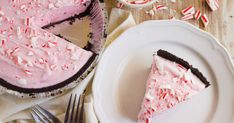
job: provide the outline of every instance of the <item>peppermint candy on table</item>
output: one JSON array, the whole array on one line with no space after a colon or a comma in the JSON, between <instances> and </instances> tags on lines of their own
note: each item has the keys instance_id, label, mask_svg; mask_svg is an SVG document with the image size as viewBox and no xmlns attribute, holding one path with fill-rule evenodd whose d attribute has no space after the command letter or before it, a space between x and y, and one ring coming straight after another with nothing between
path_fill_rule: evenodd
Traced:
<instances>
[{"instance_id":1,"label":"peppermint candy on table","mask_svg":"<svg viewBox=\"0 0 234 123\"><path fill-rule=\"evenodd\" d=\"M132 4L145 4L150 1L152 0L138 0L130 2Z\"/></svg>"},{"instance_id":2,"label":"peppermint candy on table","mask_svg":"<svg viewBox=\"0 0 234 123\"><path fill-rule=\"evenodd\" d=\"M168 9L166 6L162 5L156 5L156 10L164 10Z\"/></svg>"},{"instance_id":3,"label":"peppermint candy on table","mask_svg":"<svg viewBox=\"0 0 234 123\"><path fill-rule=\"evenodd\" d=\"M208 27L207 26L209 23L209 21L206 15L207 14L203 14L201 17L201 19L204 25L204 27Z\"/></svg>"},{"instance_id":4,"label":"peppermint candy on table","mask_svg":"<svg viewBox=\"0 0 234 123\"><path fill-rule=\"evenodd\" d=\"M195 12L195 8L192 6L190 6L186 8L181 11L181 12L183 15L194 14Z\"/></svg>"},{"instance_id":5,"label":"peppermint candy on table","mask_svg":"<svg viewBox=\"0 0 234 123\"><path fill-rule=\"evenodd\" d=\"M219 0L206 0L207 3L211 9L213 11L217 10L219 7Z\"/></svg>"},{"instance_id":6,"label":"peppermint candy on table","mask_svg":"<svg viewBox=\"0 0 234 123\"><path fill-rule=\"evenodd\" d=\"M193 19L193 14L189 13L191 14L188 14L182 17L181 20L188 20Z\"/></svg>"},{"instance_id":7,"label":"peppermint candy on table","mask_svg":"<svg viewBox=\"0 0 234 123\"><path fill-rule=\"evenodd\" d=\"M194 13L194 18L197 20L199 20L201 16L201 14L200 10L197 10L195 14Z\"/></svg>"}]
</instances>

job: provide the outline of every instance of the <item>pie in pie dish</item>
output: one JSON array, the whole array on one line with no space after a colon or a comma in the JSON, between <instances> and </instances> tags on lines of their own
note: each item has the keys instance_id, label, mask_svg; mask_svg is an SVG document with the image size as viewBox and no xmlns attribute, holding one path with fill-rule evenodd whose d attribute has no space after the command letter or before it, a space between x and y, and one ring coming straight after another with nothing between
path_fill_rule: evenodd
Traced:
<instances>
[{"instance_id":1,"label":"pie in pie dish","mask_svg":"<svg viewBox=\"0 0 234 123\"><path fill-rule=\"evenodd\" d=\"M102 32L104 32L104 15L101 13L102 9L97 7L95 0L1 0L0 3L0 65L1 68L0 73L0 86L7 89L10 92L30 94L32 97L35 93L48 92L65 86L81 77L92 64L100 51L103 43L101 40L102 36ZM78 19L86 15L91 14L94 10L97 17L91 17L95 20L96 26L93 26L93 31L100 32L92 35L93 40L84 48L79 47L52 33L45 29L50 28L56 28L56 25L61 24L64 22L68 22L71 24ZM56 91L60 93L62 91Z\"/></svg>"},{"instance_id":2,"label":"pie in pie dish","mask_svg":"<svg viewBox=\"0 0 234 123\"><path fill-rule=\"evenodd\" d=\"M194 67L184 60L164 50L158 50L156 54L154 54L153 58L153 62L151 67L151 71L148 78L146 85L146 91L144 97L138 117L138 121L145 123L150 123L152 117L157 115L167 110L172 108L178 104L185 101L189 99L193 96L197 94L206 88L210 86L210 84L200 71Z\"/></svg>"}]
</instances>

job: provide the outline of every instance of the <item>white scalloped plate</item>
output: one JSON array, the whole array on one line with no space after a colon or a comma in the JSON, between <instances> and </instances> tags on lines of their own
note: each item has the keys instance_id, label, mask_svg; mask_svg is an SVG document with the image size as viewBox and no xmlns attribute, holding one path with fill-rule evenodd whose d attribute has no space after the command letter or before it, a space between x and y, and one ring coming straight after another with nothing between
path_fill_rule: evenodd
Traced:
<instances>
[{"instance_id":1,"label":"white scalloped plate","mask_svg":"<svg viewBox=\"0 0 234 123\"><path fill-rule=\"evenodd\" d=\"M128 30L117 39L111 46L107 48L102 57L97 69L93 85L94 107L98 117L101 123L133 123L137 122L137 117L143 97L145 89L145 84L151 65L153 52L159 49L164 49L186 60L201 71L208 79L212 85L208 88L188 101L180 104L171 110L153 118L152 123L229 123L234 122L234 71L230 56L227 52L213 36L187 23L180 21L148 21Z\"/></svg>"}]
</instances>

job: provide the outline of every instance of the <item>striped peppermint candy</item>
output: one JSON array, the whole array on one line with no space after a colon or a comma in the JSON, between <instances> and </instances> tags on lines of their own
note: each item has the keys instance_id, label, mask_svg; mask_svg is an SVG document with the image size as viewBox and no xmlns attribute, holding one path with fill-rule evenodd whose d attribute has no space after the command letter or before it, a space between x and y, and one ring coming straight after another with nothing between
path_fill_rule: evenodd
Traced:
<instances>
[{"instance_id":1,"label":"striped peppermint candy","mask_svg":"<svg viewBox=\"0 0 234 123\"><path fill-rule=\"evenodd\" d=\"M201 16L201 11L199 10L198 9L194 15L194 18L197 20L199 20Z\"/></svg>"},{"instance_id":2,"label":"striped peppermint candy","mask_svg":"<svg viewBox=\"0 0 234 123\"><path fill-rule=\"evenodd\" d=\"M211 9L213 11L217 10L219 7L219 0L206 0L207 3Z\"/></svg>"},{"instance_id":3,"label":"striped peppermint candy","mask_svg":"<svg viewBox=\"0 0 234 123\"><path fill-rule=\"evenodd\" d=\"M189 13L191 14L188 14L182 17L181 20L188 20L193 19L194 15L193 17L193 14Z\"/></svg>"},{"instance_id":4,"label":"striped peppermint candy","mask_svg":"<svg viewBox=\"0 0 234 123\"><path fill-rule=\"evenodd\" d=\"M207 27L207 26L209 23L209 21L206 15L207 14L203 14L201 17L201 19L205 27Z\"/></svg>"},{"instance_id":5,"label":"striped peppermint candy","mask_svg":"<svg viewBox=\"0 0 234 123\"><path fill-rule=\"evenodd\" d=\"M195 12L195 8L192 6L190 6L186 8L181 11L181 12L183 15L194 14Z\"/></svg>"},{"instance_id":6,"label":"striped peppermint candy","mask_svg":"<svg viewBox=\"0 0 234 123\"><path fill-rule=\"evenodd\" d=\"M139 0L130 2L132 4L145 4L150 1L152 0Z\"/></svg>"},{"instance_id":7,"label":"striped peppermint candy","mask_svg":"<svg viewBox=\"0 0 234 123\"><path fill-rule=\"evenodd\" d=\"M162 5L157 5L156 8L156 10L164 10L168 9L166 6Z\"/></svg>"}]
</instances>

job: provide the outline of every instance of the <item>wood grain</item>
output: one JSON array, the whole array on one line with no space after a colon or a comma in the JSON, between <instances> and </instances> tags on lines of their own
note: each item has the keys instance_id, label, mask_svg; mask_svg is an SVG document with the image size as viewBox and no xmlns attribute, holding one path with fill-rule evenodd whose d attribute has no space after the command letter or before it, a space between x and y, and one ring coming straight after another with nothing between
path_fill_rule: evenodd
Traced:
<instances>
[{"instance_id":1,"label":"wood grain","mask_svg":"<svg viewBox=\"0 0 234 123\"><path fill-rule=\"evenodd\" d=\"M165 5L170 9L168 10L163 10L158 12L152 17L151 17L144 12L152 8L152 6L147 8L139 9L130 9L125 7L121 8L127 10L131 11L137 23L140 23L147 20L156 20L167 19L171 15L175 16L176 20L181 18L181 10L191 5L192 5L197 9L201 10L201 12L206 14L208 16L210 23L205 29L201 21L191 20L187 22L189 22L194 25L214 35L224 47L226 47L231 54L233 59L234 59L234 0L220 0L220 8L217 10L213 12L209 7L205 1L206 0L179 0L175 3L171 3L171 1L169 0L159 0L159 3L155 3L156 6L158 4ZM115 0L106 0L107 7L109 14L111 10L116 5L117 1Z\"/></svg>"}]
</instances>

